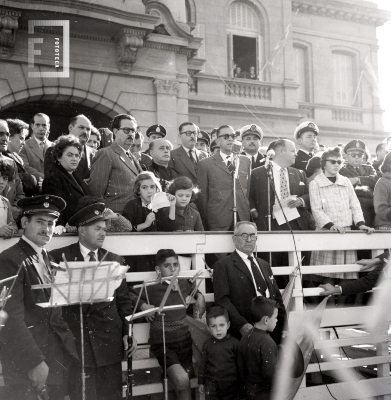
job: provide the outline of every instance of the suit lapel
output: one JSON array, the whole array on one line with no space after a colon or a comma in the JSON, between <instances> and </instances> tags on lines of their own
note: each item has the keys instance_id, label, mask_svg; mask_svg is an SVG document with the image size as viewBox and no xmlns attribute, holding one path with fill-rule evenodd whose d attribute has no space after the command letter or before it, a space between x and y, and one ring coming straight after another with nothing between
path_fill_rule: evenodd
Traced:
<instances>
[{"instance_id":1,"label":"suit lapel","mask_svg":"<svg viewBox=\"0 0 391 400\"><path fill-rule=\"evenodd\" d=\"M253 279L247 266L237 252L235 251L230 256L236 268L238 268L251 282L253 285Z\"/></svg>"},{"instance_id":2,"label":"suit lapel","mask_svg":"<svg viewBox=\"0 0 391 400\"><path fill-rule=\"evenodd\" d=\"M220 155L219 154L215 154L213 157L214 159L215 165L231 176L231 175L230 171L229 171L227 166Z\"/></svg>"},{"instance_id":3,"label":"suit lapel","mask_svg":"<svg viewBox=\"0 0 391 400\"><path fill-rule=\"evenodd\" d=\"M271 298L274 294L274 287L269 275L269 271L265 268L262 262L264 260L262 260L257 257L257 262L261 270L263 276L267 285L269 292Z\"/></svg>"},{"instance_id":4,"label":"suit lapel","mask_svg":"<svg viewBox=\"0 0 391 400\"><path fill-rule=\"evenodd\" d=\"M294 192L294 188L297 187L298 183L296 178L296 174L294 174L293 169L290 167L287 168L288 174L290 195L291 194Z\"/></svg>"},{"instance_id":5,"label":"suit lapel","mask_svg":"<svg viewBox=\"0 0 391 400\"><path fill-rule=\"evenodd\" d=\"M38 144L35 138L33 136L29 141L29 143L28 144L32 152L42 161L44 161L43 153L42 152L38 145Z\"/></svg>"},{"instance_id":6,"label":"suit lapel","mask_svg":"<svg viewBox=\"0 0 391 400\"><path fill-rule=\"evenodd\" d=\"M195 165L190 159L190 158L187 153L182 146L178 149L178 155L180 158L182 162L186 167L193 175L195 178L196 176ZM197 156L198 160L199 160L198 154Z\"/></svg>"},{"instance_id":7,"label":"suit lapel","mask_svg":"<svg viewBox=\"0 0 391 400\"><path fill-rule=\"evenodd\" d=\"M131 161L126 155L123 149L115 142L112 145L113 149L118 155L121 162L125 165L136 175L138 175L138 173L135 167L132 163Z\"/></svg>"}]
</instances>

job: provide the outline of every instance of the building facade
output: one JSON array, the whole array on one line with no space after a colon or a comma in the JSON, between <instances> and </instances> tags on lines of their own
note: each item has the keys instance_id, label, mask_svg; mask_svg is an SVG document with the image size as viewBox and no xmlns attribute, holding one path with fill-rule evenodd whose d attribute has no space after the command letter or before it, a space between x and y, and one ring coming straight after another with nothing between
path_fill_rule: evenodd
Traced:
<instances>
[{"instance_id":1,"label":"building facade","mask_svg":"<svg viewBox=\"0 0 391 400\"><path fill-rule=\"evenodd\" d=\"M363 70L368 64L377 72L377 50L376 27L386 22L391 15L368 1L354 0L327 1L323 0L159 0L56 1L0 0L0 118L18 117L28 121L35 112L45 112L52 118L51 139L67 130L69 117L81 113L89 116L96 127L108 126L114 114L130 112L137 118L143 131L152 124L159 123L167 128L169 139L176 145L178 124L189 119L207 131L227 122L237 128L250 123L260 124L265 133L265 144L278 137L292 137L294 129L303 118L313 119L321 128L320 142L330 145L356 138L364 139L372 150L385 136L381 121L382 112L377 95ZM55 73L65 70L67 35L69 42L69 73L61 76Z\"/></svg>"}]
</instances>

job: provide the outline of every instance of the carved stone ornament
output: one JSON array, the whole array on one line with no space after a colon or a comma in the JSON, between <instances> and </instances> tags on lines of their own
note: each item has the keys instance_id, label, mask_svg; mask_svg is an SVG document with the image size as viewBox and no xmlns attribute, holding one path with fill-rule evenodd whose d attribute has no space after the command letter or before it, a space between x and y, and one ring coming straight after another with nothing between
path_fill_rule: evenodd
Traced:
<instances>
[{"instance_id":1,"label":"carved stone ornament","mask_svg":"<svg viewBox=\"0 0 391 400\"><path fill-rule=\"evenodd\" d=\"M0 59L7 59L11 57L15 44L16 36L16 32L18 28L18 19L21 15L21 12L13 10L8 10L2 9L0 12Z\"/></svg>"},{"instance_id":2,"label":"carved stone ornament","mask_svg":"<svg viewBox=\"0 0 391 400\"><path fill-rule=\"evenodd\" d=\"M158 79L154 79L153 83L155 87L158 94L164 94L177 95L179 88L179 84L177 81L167 80L169 79L164 80Z\"/></svg>"},{"instance_id":3,"label":"carved stone ornament","mask_svg":"<svg viewBox=\"0 0 391 400\"><path fill-rule=\"evenodd\" d=\"M137 58L137 52L138 48L143 47L143 40L144 32L140 32L133 30L129 30L125 28L117 35L117 57L119 70L123 73L130 73Z\"/></svg>"}]
</instances>

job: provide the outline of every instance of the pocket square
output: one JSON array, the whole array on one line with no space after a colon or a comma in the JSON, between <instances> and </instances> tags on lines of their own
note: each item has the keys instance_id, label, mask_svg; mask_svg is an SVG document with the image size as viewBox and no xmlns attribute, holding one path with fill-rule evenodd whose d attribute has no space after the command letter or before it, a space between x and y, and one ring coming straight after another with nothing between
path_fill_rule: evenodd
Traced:
<instances>
[{"instance_id":1,"label":"pocket square","mask_svg":"<svg viewBox=\"0 0 391 400\"><path fill-rule=\"evenodd\" d=\"M305 183L301 181L300 180L299 186L304 185L305 187Z\"/></svg>"}]
</instances>

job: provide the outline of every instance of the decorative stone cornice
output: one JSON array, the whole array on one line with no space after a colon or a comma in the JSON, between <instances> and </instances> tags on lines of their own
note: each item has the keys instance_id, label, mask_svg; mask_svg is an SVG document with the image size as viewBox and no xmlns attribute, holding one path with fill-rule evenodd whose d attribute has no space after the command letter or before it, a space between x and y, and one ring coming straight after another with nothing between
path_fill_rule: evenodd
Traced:
<instances>
[{"instance_id":1,"label":"decorative stone cornice","mask_svg":"<svg viewBox=\"0 0 391 400\"><path fill-rule=\"evenodd\" d=\"M11 57L14 48L16 37L16 33L18 29L18 19L21 15L20 11L9 9L0 9L0 59L7 59Z\"/></svg>"},{"instance_id":2,"label":"decorative stone cornice","mask_svg":"<svg viewBox=\"0 0 391 400\"><path fill-rule=\"evenodd\" d=\"M158 94L162 94L177 95L179 88L179 83L176 81L165 79L167 80L155 79L154 78L153 83L156 89L156 93Z\"/></svg>"},{"instance_id":3,"label":"decorative stone cornice","mask_svg":"<svg viewBox=\"0 0 391 400\"><path fill-rule=\"evenodd\" d=\"M130 73L137 58L137 50L141 47L143 47L144 42L144 38L146 34L145 30L140 30L129 28L122 28L117 34L115 38L115 42L117 43L117 58L119 70L123 73Z\"/></svg>"},{"instance_id":4,"label":"decorative stone cornice","mask_svg":"<svg viewBox=\"0 0 391 400\"><path fill-rule=\"evenodd\" d=\"M346 3L335 1L319 1L315 2L310 0L305 0L303 1L292 1L292 9L295 13L298 10L303 13L317 15L342 20L377 26L381 26L389 20L391 15L390 13L376 8L364 7L353 7Z\"/></svg>"}]
</instances>

